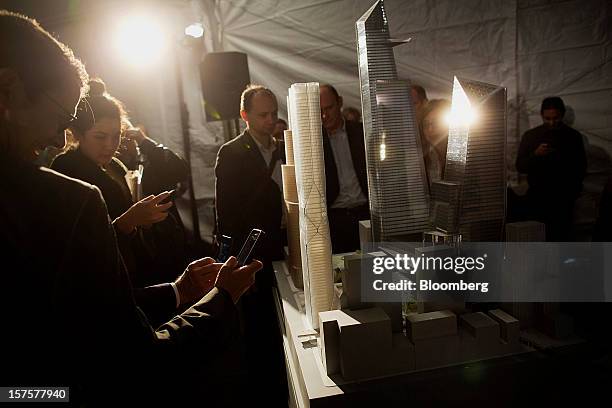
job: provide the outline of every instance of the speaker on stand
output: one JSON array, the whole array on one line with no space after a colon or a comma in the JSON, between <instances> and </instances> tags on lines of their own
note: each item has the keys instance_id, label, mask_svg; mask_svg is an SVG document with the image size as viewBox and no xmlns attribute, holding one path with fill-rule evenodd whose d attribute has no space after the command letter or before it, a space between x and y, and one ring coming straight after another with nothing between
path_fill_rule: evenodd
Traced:
<instances>
[{"instance_id":1,"label":"speaker on stand","mask_svg":"<svg viewBox=\"0 0 612 408\"><path fill-rule=\"evenodd\" d=\"M247 54L238 52L213 52L206 54L200 66L200 74L206 117L207 121L223 121L224 135L224 140L227 141L238 135L240 127L240 96L250 81Z\"/></svg>"}]
</instances>

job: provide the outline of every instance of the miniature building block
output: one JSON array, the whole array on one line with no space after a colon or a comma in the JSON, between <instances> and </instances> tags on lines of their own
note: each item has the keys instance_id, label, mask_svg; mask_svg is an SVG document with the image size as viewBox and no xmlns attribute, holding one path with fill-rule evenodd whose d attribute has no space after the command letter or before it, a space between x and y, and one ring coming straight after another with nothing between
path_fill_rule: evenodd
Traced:
<instances>
[{"instance_id":1,"label":"miniature building block","mask_svg":"<svg viewBox=\"0 0 612 408\"><path fill-rule=\"evenodd\" d=\"M344 311L349 318L338 320L340 345L340 365L342 376L347 380L379 376L386 374L386 358L392 349L392 336L390 319L381 308L369 308L365 309Z\"/></svg>"},{"instance_id":2,"label":"miniature building block","mask_svg":"<svg viewBox=\"0 0 612 408\"><path fill-rule=\"evenodd\" d=\"M367 250L366 245L372 241L372 237L371 220L363 220L359 222L359 232L360 244L360 248L362 252Z\"/></svg>"},{"instance_id":3,"label":"miniature building block","mask_svg":"<svg viewBox=\"0 0 612 408\"><path fill-rule=\"evenodd\" d=\"M500 353L500 325L494 320L482 312L464 314L459 317L460 326L465 332L461 340L465 343L463 346L464 357L469 360L487 358L496 355Z\"/></svg>"},{"instance_id":4,"label":"miniature building block","mask_svg":"<svg viewBox=\"0 0 612 408\"><path fill-rule=\"evenodd\" d=\"M492 318L498 323L500 327L500 331L502 340L509 343L514 343L519 341L520 329L520 324L518 320L512 316L505 312L500 309L489 310L488 315Z\"/></svg>"},{"instance_id":5,"label":"miniature building block","mask_svg":"<svg viewBox=\"0 0 612 408\"><path fill-rule=\"evenodd\" d=\"M403 325L402 304L398 302L382 302L378 303L374 303L374 307L380 307L387 315L391 319L392 333L398 333L403 332Z\"/></svg>"},{"instance_id":6,"label":"miniature building block","mask_svg":"<svg viewBox=\"0 0 612 408\"><path fill-rule=\"evenodd\" d=\"M516 317L519 321L520 329L525 329L530 328L534 326L536 322L536 308L534 303L528 302L519 302L515 303L504 303L500 304L500 308L502 309L512 316Z\"/></svg>"},{"instance_id":7,"label":"miniature building block","mask_svg":"<svg viewBox=\"0 0 612 408\"><path fill-rule=\"evenodd\" d=\"M450 335L413 341L415 354L415 369L421 369L430 368L448 365L456 363L460 361L459 346L459 336L455 334Z\"/></svg>"},{"instance_id":8,"label":"miniature building block","mask_svg":"<svg viewBox=\"0 0 612 408\"><path fill-rule=\"evenodd\" d=\"M319 341L322 362L328 375L340 372L340 362L339 351L340 347L339 332L339 327L338 320L342 321L344 319L351 319L350 317L340 310L332 310L319 313L320 336Z\"/></svg>"},{"instance_id":9,"label":"miniature building block","mask_svg":"<svg viewBox=\"0 0 612 408\"><path fill-rule=\"evenodd\" d=\"M353 310L361 308L370 307L371 305L367 303L361 302L361 283L362 267L366 267L364 265L373 264L373 256L369 254L354 254L344 256L344 268L342 271L343 294L346 294L346 307Z\"/></svg>"},{"instance_id":10,"label":"miniature building block","mask_svg":"<svg viewBox=\"0 0 612 408\"><path fill-rule=\"evenodd\" d=\"M390 374L405 372L415 370L415 351L414 344L402 333L394 333L392 337L392 347L389 354L385 360L386 364L386 370Z\"/></svg>"},{"instance_id":11,"label":"miniature building block","mask_svg":"<svg viewBox=\"0 0 612 408\"><path fill-rule=\"evenodd\" d=\"M406 320L407 326L406 328L409 339L414 342L420 340L456 334L457 332L457 319L455 314L448 310L438 311L425 313L408 315Z\"/></svg>"}]
</instances>

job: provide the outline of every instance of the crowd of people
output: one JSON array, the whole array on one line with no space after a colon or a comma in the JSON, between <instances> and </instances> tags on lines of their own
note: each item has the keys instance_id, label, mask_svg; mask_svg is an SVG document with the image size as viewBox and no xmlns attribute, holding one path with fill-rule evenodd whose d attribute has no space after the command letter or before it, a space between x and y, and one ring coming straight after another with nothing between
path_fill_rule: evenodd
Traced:
<instances>
[{"instance_id":1,"label":"crowd of people","mask_svg":"<svg viewBox=\"0 0 612 408\"><path fill-rule=\"evenodd\" d=\"M182 222L171 193L187 178L189 169L181 157L147 136L143 128L133 126L122 103L108 92L102 79L90 79L83 65L70 50L30 18L0 10L0 190L0 214L2 245L13 271L5 274L0 309L7 334L4 347L2 383L70 385L72 398L85 403L114 397L108 392L137 399L170 400L191 397L206 389L205 398L218 402L247 396L224 394L212 386L222 370L239 369L214 362L235 344L239 353L245 350L247 381L240 383L251 400L280 405L288 399L282 340L274 311L272 262L283 258L283 187L281 165L286 162L283 136L288 124L279 118L276 94L264 86L251 85L242 93L240 111L247 129L219 149L215 169L216 233L232 237L232 251L235 255L253 227L265 230L265 237L252 256L257 259L242 267L232 256L223 265L211 257L190 260ZM561 122L566 109L560 97L545 98L541 110L543 124L523 134L516 163L517 170L528 175L529 188L525 218L545 222L549 240L571 240L571 215L585 175L586 161L581 134ZM359 248L358 221L370 218L363 129L359 110L343 106L343 98L332 84L319 87L328 212L333 253L351 252ZM411 91L428 183L443 179L446 159L449 101L440 99L428 100L424 87L413 85ZM144 169L140 183L129 183L130 172ZM39 154L55 148L54 158ZM35 164L44 159L49 168Z\"/></svg>"}]
</instances>

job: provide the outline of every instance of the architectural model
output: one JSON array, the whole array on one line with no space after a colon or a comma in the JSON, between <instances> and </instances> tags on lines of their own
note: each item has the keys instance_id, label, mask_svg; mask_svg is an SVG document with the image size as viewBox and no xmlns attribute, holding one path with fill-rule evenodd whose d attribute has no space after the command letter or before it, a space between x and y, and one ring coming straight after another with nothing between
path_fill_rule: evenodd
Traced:
<instances>
[{"instance_id":1,"label":"architectural model","mask_svg":"<svg viewBox=\"0 0 612 408\"><path fill-rule=\"evenodd\" d=\"M298 83L291 86L289 94L295 168L299 206L299 221L302 268L307 319L315 330L319 325L319 312L331 310L333 291L333 284L331 244L327 215L322 130L320 112L320 96L318 83Z\"/></svg>"},{"instance_id":2,"label":"architectural model","mask_svg":"<svg viewBox=\"0 0 612 408\"><path fill-rule=\"evenodd\" d=\"M454 184L458 190L458 203L449 203L450 208L458 204L458 208L451 210L451 215L456 218L458 230L465 241L501 241L505 214L506 183L505 162L506 130L506 88L480 82L455 78L454 80L444 182ZM442 202L447 198L438 193L434 196L434 200ZM439 188L435 191L449 190ZM454 193L449 196L456 197Z\"/></svg>"},{"instance_id":3,"label":"architectural model","mask_svg":"<svg viewBox=\"0 0 612 408\"><path fill-rule=\"evenodd\" d=\"M390 40L387 19L382 1L377 1L356 23L360 83L366 153L372 233L374 242L400 240L421 239L422 232L428 228L429 213L428 188L425 173L421 145L411 99L410 82L398 80L392 47L394 43Z\"/></svg>"},{"instance_id":4,"label":"architectural model","mask_svg":"<svg viewBox=\"0 0 612 408\"><path fill-rule=\"evenodd\" d=\"M299 210L297 187L295 172L295 166L293 148L293 138L291 130L285 130L284 135L286 159L286 164L282 165L283 190L284 198L287 232L288 254L287 262L290 274L296 287L303 289L303 281L300 250Z\"/></svg>"}]
</instances>

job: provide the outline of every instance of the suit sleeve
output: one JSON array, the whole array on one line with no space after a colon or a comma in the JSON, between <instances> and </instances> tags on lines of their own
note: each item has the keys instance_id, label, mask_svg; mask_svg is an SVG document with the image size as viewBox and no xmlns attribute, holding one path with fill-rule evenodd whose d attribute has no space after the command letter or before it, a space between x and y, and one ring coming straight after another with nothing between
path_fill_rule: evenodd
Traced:
<instances>
[{"instance_id":1,"label":"suit sleeve","mask_svg":"<svg viewBox=\"0 0 612 408\"><path fill-rule=\"evenodd\" d=\"M239 225L239 220L243 218L240 212L239 198L240 184L240 169L237 163L231 157L230 151L227 146L223 146L219 151L215 167L215 202L218 231L223 234L234 235Z\"/></svg>"},{"instance_id":2,"label":"suit sleeve","mask_svg":"<svg viewBox=\"0 0 612 408\"><path fill-rule=\"evenodd\" d=\"M68 321L58 323L58 329L68 330L73 341L69 346L81 351L83 372L91 372L91 367L95 367L106 373L113 372L119 377L129 377L135 375L153 381L159 381L157 372L186 371L194 362L187 356L202 355L202 348L223 349L227 344L228 339L237 333L236 309L229 295L222 290L214 289L195 305L163 326L158 332L154 332L146 318L136 306L127 274L118 250L113 229L109 221L104 203L98 190L92 188L73 227L69 245L63 259L62 275L58 279L58 303L63 310L62 316L73 316Z\"/></svg>"},{"instance_id":3,"label":"suit sleeve","mask_svg":"<svg viewBox=\"0 0 612 408\"><path fill-rule=\"evenodd\" d=\"M532 140L531 134L528 132L523 135L520 143L516 161L516 168L518 172L526 174L528 173L533 165L533 161L537 159L534 153L535 147Z\"/></svg>"},{"instance_id":4,"label":"suit sleeve","mask_svg":"<svg viewBox=\"0 0 612 408\"><path fill-rule=\"evenodd\" d=\"M185 160L168 148L146 137L145 139L139 146L141 150L145 155L148 162L148 167L146 171L152 171L153 177L147 178L146 172L142 182L146 184L153 183L152 190L146 192L156 194L166 189L171 189L179 183L186 181L188 177L189 169Z\"/></svg>"}]
</instances>

